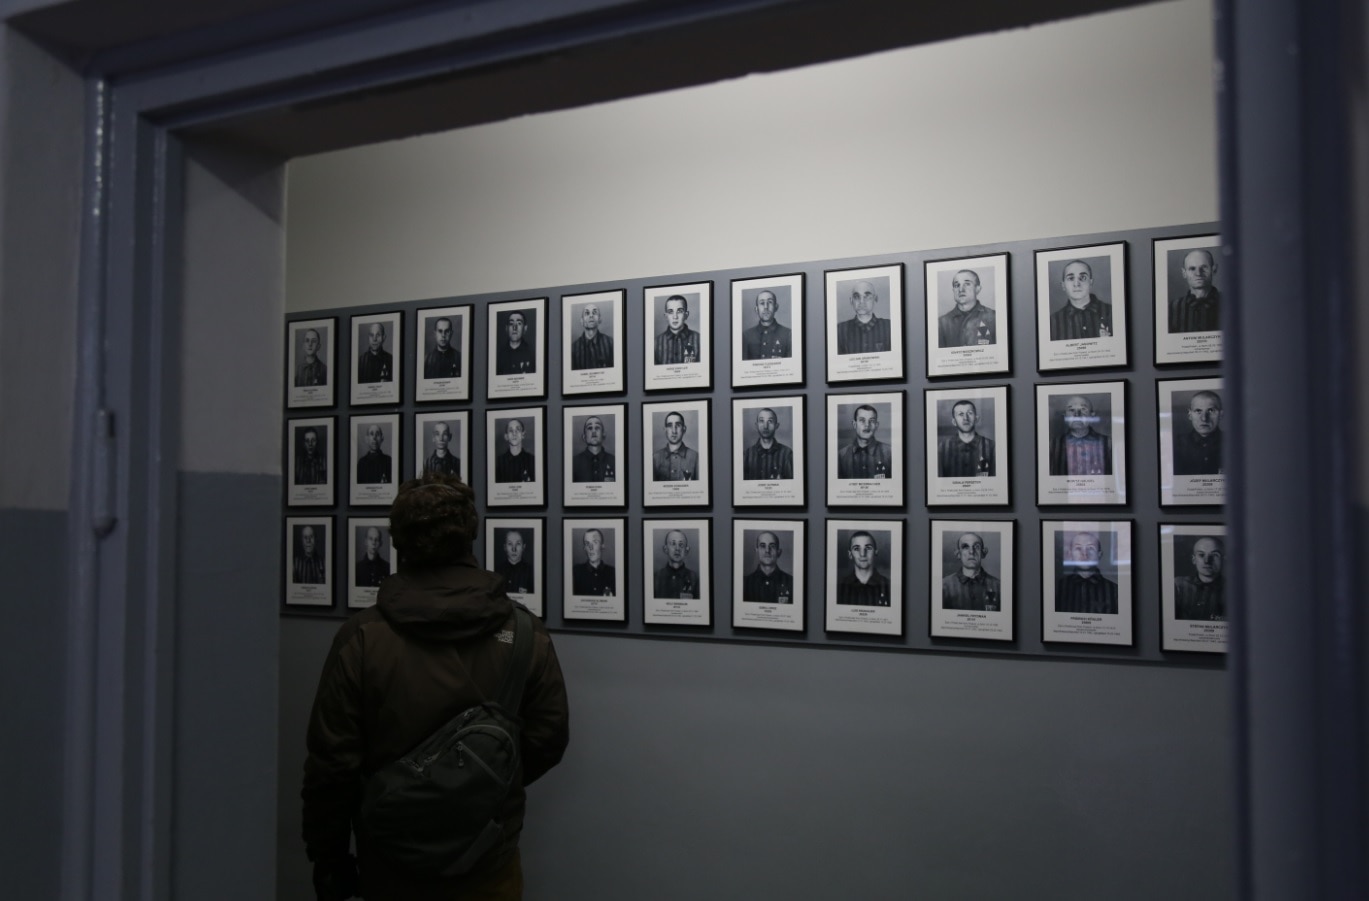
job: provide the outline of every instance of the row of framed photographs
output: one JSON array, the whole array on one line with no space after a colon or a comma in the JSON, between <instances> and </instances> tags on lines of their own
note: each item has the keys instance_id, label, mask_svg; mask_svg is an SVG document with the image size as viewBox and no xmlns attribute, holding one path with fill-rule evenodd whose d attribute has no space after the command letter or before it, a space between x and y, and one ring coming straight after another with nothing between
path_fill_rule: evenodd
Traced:
<instances>
[{"instance_id":1,"label":"row of framed photographs","mask_svg":"<svg viewBox=\"0 0 1369 901\"><path fill-rule=\"evenodd\" d=\"M1133 522L1124 520L1094 521L1046 520L1041 523L1041 635L1042 641L1131 646L1134 642ZM931 520L927 592L930 637L1013 642L1016 617L1015 522L992 520ZM827 519L822 588L825 632L903 636L906 584L903 520ZM731 615L733 628L804 632L808 604L806 521L793 519L734 519L732 525ZM1226 649L1225 527L1217 524L1184 523L1159 525L1162 649L1219 652ZM644 624L711 627L715 600L710 519L644 519L641 523L640 592ZM628 522L626 518L564 518L560 537L562 617L565 621L627 622L629 596ZM485 525L485 566L504 577L505 590L540 616L546 616L548 540L544 518L487 518ZM332 516L286 518L285 598L287 606L333 606ZM345 595L349 609L373 605L380 580L398 566L384 518L350 517L340 543L347 556Z\"/></svg>"},{"instance_id":2,"label":"row of framed photographs","mask_svg":"<svg viewBox=\"0 0 1369 901\"><path fill-rule=\"evenodd\" d=\"M563 507L627 507L629 471L640 473L643 507L694 507L712 504L713 421L709 399L644 403L640 405L641 451L635 467L627 460L628 403L563 407L560 450ZM1127 501L1126 381L1036 385L1037 504L1125 505ZM1009 385L924 389L925 482L927 506L1010 504ZM826 504L901 508L905 503L905 462L909 454L904 391L826 396ZM733 398L731 419L732 505L804 508L808 458L805 395ZM1218 378L1157 380L1157 399L1161 505L1220 505L1224 498L1222 381ZM544 406L486 410L484 504L488 507L544 507L547 502L546 460L553 449ZM388 506L398 489L402 413L351 415L348 424L348 503L362 506ZM286 421L290 458L287 498L288 506L334 506L337 436L333 416ZM413 415L413 474L436 471L471 480L472 412L456 410Z\"/></svg>"},{"instance_id":3,"label":"row of framed photographs","mask_svg":"<svg viewBox=\"0 0 1369 901\"><path fill-rule=\"evenodd\" d=\"M904 335L911 320L924 318L928 378L1010 372L1010 262L1008 252L925 262L924 317L907 315L903 263L825 271L826 381L895 380L904 378ZM624 392L627 290L561 295L560 332L554 335L546 296L490 303L486 309L486 398L493 401L547 397L547 343L560 343L562 395ZM1126 241L1036 251L1037 370L1043 371L1128 365ZM1153 240L1155 364L1219 362L1222 351L1220 321L1221 291L1217 284L1219 236L1210 234ZM731 281L731 377L733 388L804 384L805 275L787 273ZM643 388L647 391L692 391L713 387L713 281L644 287L640 309ZM416 310L414 399L419 402L467 402L472 396L472 340L476 329L474 304ZM351 405L393 405L401 402L404 312L396 311L350 317L349 396ZM334 317L288 323L288 408L333 407L338 325Z\"/></svg>"}]
</instances>

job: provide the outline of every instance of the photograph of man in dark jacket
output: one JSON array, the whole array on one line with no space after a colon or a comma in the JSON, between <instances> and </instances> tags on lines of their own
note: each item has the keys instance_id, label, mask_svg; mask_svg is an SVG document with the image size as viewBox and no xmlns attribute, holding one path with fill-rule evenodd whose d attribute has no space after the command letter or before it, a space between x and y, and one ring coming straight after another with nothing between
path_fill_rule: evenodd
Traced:
<instances>
[{"instance_id":1,"label":"photograph of man in dark jacket","mask_svg":"<svg viewBox=\"0 0 1369 901\"><path fill-rule=\"evenodd\" d=\"M568 743L568 706L564 682L550 635L535 616L532 655L520 707L522 778L516 781L496 819L502 826L502 836L466 874L452 877L426 877L387 862L358 834L355 860L348 854L363 784L368 775L408 752L456 714L498 694L513 653L514 605L502 589L502 578L479 567L470 549L479 522L472 490L453 476L431 473L401 485L390 512L392 544L400 557L399 571L381 584L376 605L352 616L339 629L325 661L308 726L303 786L303 835L319 901L340 901L358 894L370 901L418 901L431 898L522 899L522 874L518 848L525 806L525 788L559 762Z\"/></svg>"}]
</instances>

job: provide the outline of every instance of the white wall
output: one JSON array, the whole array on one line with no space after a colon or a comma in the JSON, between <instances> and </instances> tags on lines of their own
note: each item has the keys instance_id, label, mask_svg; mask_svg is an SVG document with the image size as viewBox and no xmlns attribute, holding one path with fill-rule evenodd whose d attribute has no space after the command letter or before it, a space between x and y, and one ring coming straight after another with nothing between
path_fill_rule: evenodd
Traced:
<instances>
[{"instance_id":1,"label":"white wall","mask_svg":"<svg viewBox=\"0 0 1369 901\"><path fill-rule=\"evenodd\" d=\"M288 169L287 292L289 311L923 249L1216 219L1215 135L1209 11L1205 0L1186 0L557 113L297 160Z\"/></svg>"}]
</instances>

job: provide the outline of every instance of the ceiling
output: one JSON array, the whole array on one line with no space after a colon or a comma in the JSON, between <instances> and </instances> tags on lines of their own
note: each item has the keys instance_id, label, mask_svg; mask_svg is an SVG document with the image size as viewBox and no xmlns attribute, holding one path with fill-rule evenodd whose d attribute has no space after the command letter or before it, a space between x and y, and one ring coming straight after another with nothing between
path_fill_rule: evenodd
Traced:
<instances>
[{"instance_id":1,"label":"ceiling","mask_svg":"<svg viewBox=\"0 0 1369 901\"><path fill-rule=\"evenodd\" d=\"M324 98L258 110L190 129L186 133L287 158L717 81L979 33L1018 27L1138 4L1143 0L963 0L955 3L921 3L905 0L801 0L760 11L732 12L726 2L625 2L595 17L557 18L555 1L527 4L552 19L540 23L543 33L554 36L576 26L594 34L594 22L615 24L673 7L703 7L715 11L685 26L628 29L632 35L577 43L574 49L521 56L514 62L465 67L451 74L338 95L327 94L327 73L321 76ZM171 64L338 25L359 24L371 17L400 15L423 0L204 0L67 0L14 16L11 24L77 67L125 71ZM444 50L457 59L471 48L455 42ZM535 26L521 36L536 38Z\"/></svg>"}]
</instances>

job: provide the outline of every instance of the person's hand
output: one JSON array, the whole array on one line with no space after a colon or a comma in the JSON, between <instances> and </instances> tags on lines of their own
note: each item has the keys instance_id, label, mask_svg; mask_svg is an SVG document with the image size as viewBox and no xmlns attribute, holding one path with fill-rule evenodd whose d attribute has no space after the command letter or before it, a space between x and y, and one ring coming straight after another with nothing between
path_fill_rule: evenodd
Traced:
<instances>
[{"instance_id":1,"label":"person's hand","mask_svg":"<svg viewBox=\"0 0 1369 901\"><path fill-rule=\"evenodd\" d=\"M313 865L313 883L316 894L316 901L346 901L354 896L358 887L358 873L356 860L353 855L347 854L342 857L318 860Z\"/></svg>"}]
</instances>

